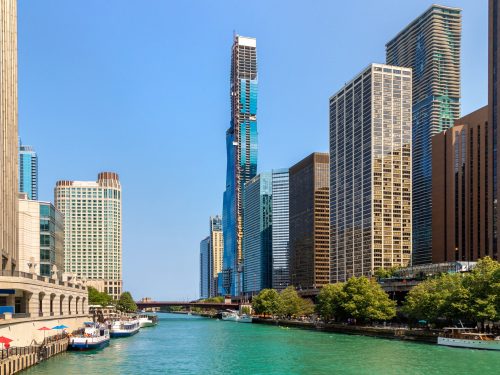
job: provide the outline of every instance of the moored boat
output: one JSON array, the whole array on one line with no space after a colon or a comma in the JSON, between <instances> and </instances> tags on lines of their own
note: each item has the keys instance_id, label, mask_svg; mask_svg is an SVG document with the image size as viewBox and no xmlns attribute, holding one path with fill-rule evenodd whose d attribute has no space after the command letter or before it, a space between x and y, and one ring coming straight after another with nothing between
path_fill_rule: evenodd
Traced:
<instances>
[{"instance_id":1,"label":"moored boat","mask_svg":"<svg viewBox=\"0 0 500 375\"><path fill-rule=\"evenodd\" d=\"M222 320L227 321L231 321L243 323L251 323L253 318L249 315L245 314L239 314L238 311L232 310L226 310L221 313L222 319Z\"/></svg>"},{"instance_id":2,"label":"moored boat","mask_svg":"<svg viewBox=\"0 0 500 375\"><path fill-rule=\"evenodd\" d=\"M86 323L83 333L80 335L70 336L68 347L69 350L92 350L101 349L108 345L110 340L110 334L109 330L105 327L94 323Z\"/></svg>"},{"instance_id":3,"label":"moored boat","mask_svg":"<svg viewBox=\"0 0 500 375\"><path fill-rule=\"evenodd\" d=\"M158 320L156 315L150 315L144 314L139 316L139 320L140 328L149 327L154 326L158 324Z\"/></svg>"},{"instance_id":4,"label":"moored boat","mask_svg":"<svg viewBox=\"0 0 500 375\"><path fill-rule=\"evenodd\" d=\"M442 345L446 346L468 348L488 350L500 350L500 336L495 337L493 334L479 333L475 329L465 328L458 328L453 327L449 328L445 328L442 334L439 335L438 340L438 345Z\"/></svg>"},{"instance_id":5,"label":"moored boat","mask_svg":"<svg viewBox=\"0 0 500 375\"><path fill-rule=\"evenodd\" d=\"M126 337L131 336L135 334L139 331L140 327L139 320L135 319L128 320L118 320L114 321L111 325L110 332L111 338L122 337Z\"/></svg>"}]
</instances>

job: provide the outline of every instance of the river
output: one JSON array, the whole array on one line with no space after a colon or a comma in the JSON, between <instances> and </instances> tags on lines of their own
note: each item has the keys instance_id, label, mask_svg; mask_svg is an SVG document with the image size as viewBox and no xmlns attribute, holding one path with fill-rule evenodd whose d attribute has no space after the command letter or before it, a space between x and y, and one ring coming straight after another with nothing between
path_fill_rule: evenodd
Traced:
<instances>
[{"instance_id":1,"label":"river","mask_svg":"<svg viewBox=\"0 0 500 375\"><path fill-rule=\"evenodd\" d=\"M482 351L442 347L433 345L294 329L289 329L273 326L227 322L191 316L168 314L159 314L159 326L143 329L131 338L112 339L110 346L99 352L66 352L24 372L32 375L92 374L109 375L120 374L341 374L402 374L406 375L461 374L500 374L500 352Z\"/></svg>"}]
</instances>

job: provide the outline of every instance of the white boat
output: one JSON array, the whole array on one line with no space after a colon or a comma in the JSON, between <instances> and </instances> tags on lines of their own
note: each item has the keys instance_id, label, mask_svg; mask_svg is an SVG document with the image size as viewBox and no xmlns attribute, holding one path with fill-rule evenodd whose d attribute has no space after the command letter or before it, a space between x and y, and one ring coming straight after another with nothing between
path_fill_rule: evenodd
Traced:
<instances>
[{"instance_id":1,"label":"white boat","mask_svg":"<svg viewBox=\"0 0 500 375\"><path fill-rule=\"evenodd\" d=\"M119 337L126 337L131 336L135 334L139 331L140 327L139 320L135 319L128 320L117 320L112 323L110 330L110 334L112 338Z\"/></svg>"},{"instance_id":2,"label":"white boat","mask_svg":"<svg viewBox=\"0 0 500 375\"><path fill-rule=\"evenodd\" d=\"M442 345L446 346L468 348L490 350L500 350L500 336L494 337L496 336L490 334L478 333L475 329L465 328L457 328L454 327L450 328L445 328L443 333L438 336L438 345Z\"/></svg>"},{"instance_id":3,"label":"white boat","mask_svg":"<svg viewBox=\"0 0 500 375\"><path fill-rule=\"evenodd\" d=\"M158 320L156 315L140 315L139 318L140 329L141 328L154 326L158 324Z\"/></svg>"},{"instance_id":4,"label":"white boat","mask_svg":"<svg viewBox=\"0 0 500 375\"><path fill-rule=\"evenodd\" d=\"M71 350L86 350L101 349L108 345L110 340L110 332L105 326L101 326L97 324L93 323L86 323L84 331L81 335L70 336L68 348Z\"/></svg>"},{"instance_id":5,"label":"white boat","mask_svg":"<svg viewBox=\"0 0 500 375\"><path fill-rule=\"evenodd\" d=\"M238 311L232 310L226 310L221 313L222 317L222 320L227 321L232 321L242 323L250 323L252 322L252 318L250 315L244 314L239 315Z\"/></svg>"}]
</instances>

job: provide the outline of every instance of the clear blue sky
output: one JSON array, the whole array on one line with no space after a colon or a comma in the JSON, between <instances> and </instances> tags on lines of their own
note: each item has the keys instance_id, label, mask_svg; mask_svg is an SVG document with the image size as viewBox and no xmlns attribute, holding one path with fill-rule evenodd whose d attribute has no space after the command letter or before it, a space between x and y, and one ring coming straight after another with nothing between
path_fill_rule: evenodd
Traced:
<instances>
[{"instance_id":1,"label":"clear blue sky","mask_svg":"<svg viewBox=\"0 0 500 375\"><path fill-rule=\"evenodd\" d=\"M194 298L198 296L199 274L199 242L208 232L208 216L221 212L226 169L225 134L230 119L229 96L230 51L233 32L257 38L259 73L258 125L259 133L259 171L290 166L313 151L328 151L328 98L370 62L385 62L385 43L434 2L425 0L294 1L288 0L227 1L93 0L19 0L19 128L23 143L33 145L39 154L40 198L53 201L53 186L58 179L94 180L100 170L118 171L123 187L123 272L125 287L137 298L148 296L158 299ZM462 69L462 115L487 103L487 0L445 0L442 4L463 8Z\"/></svg>"}]
</instances>

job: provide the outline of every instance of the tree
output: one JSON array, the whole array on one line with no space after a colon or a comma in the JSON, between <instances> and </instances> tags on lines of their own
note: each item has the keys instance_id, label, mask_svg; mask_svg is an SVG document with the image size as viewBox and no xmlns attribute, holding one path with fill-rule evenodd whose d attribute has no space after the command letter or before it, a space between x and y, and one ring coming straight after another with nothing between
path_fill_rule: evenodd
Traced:
<instances>
[{"instance_id":1,"label":"tree","mask_svg":"<svg viewBox=\"0 0 500 375\"><path fill-rule=\"evenodd\" d=\"M304 298L300 298L300 310L299 315L302 316L309 316L315 313L315 306L312 300Z\"/></svg>"},{"instance_id":2,"label":"tree","mask_svg":"<svg viewBox=\"0 0 500 375\"><path fill-rule=\"evenodd\" d=\"M301 311L301 302L302 304L301 298L293 286L288 286L287 288L281 291L280 296L281 301L279 315L290 318L294 316L298 316Z\"/></svg>"},{"instance_id":3,"label":"tree","mask_svg":"<svg viewBox=\"0 0 500 375\"><path fill-rule=\"evenodd\" d=\"M120 297L117 304L117 309L124 312L133 312L137 311L137 306L132 297L130 293L131 292L123 292Z\"/></svg>"},{"instance_id":4,"label":"tree","mask_svg":"<svg viewBox=\"0 0 500 375\"><path fill-rule=\"evenodd\" d=\"M259 314L275 316L280 311L280 307L281 301L280 296L276 290L272 289L263 289L258 295L253 298L252 303L252 307L256 314Z\"/></svg>"},{"instance_id":5,"label":"tree","mask_svg":"<svg viewBox=\"0 0 500 375\"><path fill-rule=\"evenodd\" d=\"M387 320L393 318L396 314L396 302L391 300L388 295L375 280L363 277L352 277L344 284L342 289L344 293L342 307L347 316L354 318L361 321L372 320Z\"/></svg>"},{"instance_id":6,"label":"tree","mask_svg":"<svg viewBox=\"0 0 500 375\"><path fill-rule=\"evenodd\" d=\"M496 321L500 319L500 305L499 301L500 297L498 293L500 289L500 264L489 257L486 257L479 260L475 268L468 274L464 277L463 284L465 288L469 293L467 302L469 315L477 322L479 322L484 326L485 320Z\"/></svg>"},{"instance_id":7,"label":"tree","mask_svg":"<svg viewBox=\"0 0 500 375\"><path fill-rule=\"evenodd\" d=\"M88 288L88 295L89 305L99 305L103 307L107 306L113 303L113 300L111 296L104 292L100 292L96 289L90 286Z\"/></svg>"},{"instance_id":8,"label":"tree","mask_svg":"<svg viewBox=\"0 0 500 375\"><path fill-rule=\"evenodd\" d=\"M333 284L328 284L322 287L319 293L317 298L318 302L317 307L317 311L324 321L328 322L333 319L337 319L342 318L345 314L342 308L342 303L345 299L345 294L343 290L344 283L337 283Z\"/></svg>"},{"instance_id":9,"label":"tree","mask_svg":"<svg viewBox=\"0 0 500 375\"><path fill-rule=\"evenodd\" d=\"M386 269L384 268L380 268L375 271L374 276L379 279L382 278L389 278L393 276L394 276L395 272L401 268L400 266L394 266Z\"/></svg>"}]
</instances>

